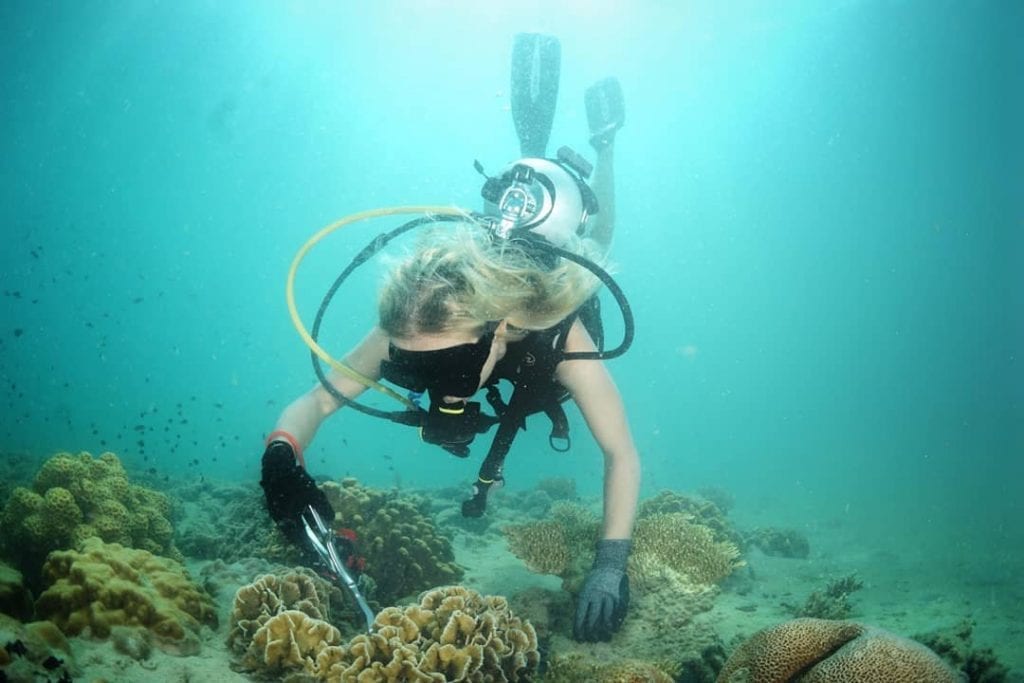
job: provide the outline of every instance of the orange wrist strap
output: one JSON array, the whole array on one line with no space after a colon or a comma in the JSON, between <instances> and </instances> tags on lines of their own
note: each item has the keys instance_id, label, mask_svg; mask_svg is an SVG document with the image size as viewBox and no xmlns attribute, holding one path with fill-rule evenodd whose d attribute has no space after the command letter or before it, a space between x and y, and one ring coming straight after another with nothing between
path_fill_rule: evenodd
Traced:
<instances>
[{"instance_id":1,"label":"orange wrist strap","mask_svg":"<svg viewBox=\"0 0 1024 683\"><path fill-rule=\"evenodd\" d=\"M289 444L292 448L296 458L300 466L305 470L305 466L302 449L297 440L292 434L284 430L275 430L266 438L266 446L275 441L281 441Z\"/></svg>"}]
</instances>

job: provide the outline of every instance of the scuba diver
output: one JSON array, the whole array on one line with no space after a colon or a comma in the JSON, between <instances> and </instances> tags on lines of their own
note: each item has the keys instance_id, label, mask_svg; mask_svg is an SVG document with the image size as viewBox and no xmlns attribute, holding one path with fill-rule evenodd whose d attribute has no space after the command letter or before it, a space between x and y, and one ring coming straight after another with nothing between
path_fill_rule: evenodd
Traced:
<instances>
[{"instance_id":1,"label":"scuba diver","mask_svg":"<svg viewBox=\"0 0 1024 683\"><path fill-rule=\"evenodd\" d=\"M552 421L550 441L557 451L569 448L568 422L561 402L572 397L604 456L604 513L595 559L578 596L573 637L585 641L608 640L621 625L629 605L627 566L639 492L640 464L621 396L602 360L621 354L632 340L632 317L622 292L602 268L614 230L613 151L615 135L625 119L621 89L614 77L597 82L584 95L592 144L598 160L589 185L590 164L566 147L549 159L546 152L557 97L561 50L556 38L538 34L518 34L513 48L511 106L522 158L490 177L483 172L483 214L461 213L412 221L399 230L427 226L412 254L392 267L378 295L378 322L328 375L313 357L320 383L286 407L266 441L261 481L270 515L290 541L315 549L325 566L354 594L369 622L373 619L330 535L334 511L305 468L303 452L323 420L345 405L378 415L382 413L355 401L368 386L378 387L381 378L410 391L409 411L383 415L420 428L421 438L463 458L475 437L496 426L496 434L462 513L473 518L485 513L489 492L502 485L504 459L528 415L544 412ZM624 341L614 351L604 351L597 292L603 283L611 290L624 316ZM373 241L342 275L376 252L397 230ZM494 416L471 399L483 389ZM511 396L501 396L500 382L512 384Z\"/></svg>"}]
</instances>

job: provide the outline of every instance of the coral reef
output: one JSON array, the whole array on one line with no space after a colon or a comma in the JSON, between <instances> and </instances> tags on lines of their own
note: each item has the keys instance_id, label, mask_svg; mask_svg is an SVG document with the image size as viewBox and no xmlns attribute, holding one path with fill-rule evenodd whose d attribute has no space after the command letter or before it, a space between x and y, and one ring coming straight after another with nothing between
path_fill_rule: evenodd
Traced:
<instances>
[{"instance_id":1,"label":"coral reef","mask_svg":"<svg viewBox=\"0 0 1024 683\"><path fill-rule=\"evenodd\" d=\"M852 612L852 606L849 600L850 594L862 588L863 584L854 574L842 578L829 581L824 590L813 591L802 606L790 608L795 617L809 617L823 619L839 620L848 618Z\"/></svg>"},{"instance_id":2,"label":"coral reef","mask_svg":"<svg viewBox=\"0 0 1024 683\"><path fill-rule=\"evenodd\" d=\"M53 680L70 681L71 675L80 673L75 662L70 645L62 632L50 621L40 621L24 624L8 616L0 614L0 681L50 681L53 675Z\"/></svg>"},{"instance_id":3,"label":"coral reef","mask_svg":"<svg viewBox=\"0 0 1024 683\"><path fill-rule=\"evenodd\" d=\"M287 678L348 683L381 683L403 681L428 681L507 682L532 680L539 663L536 634L530 624L513 615L505 599L497 596L483 596L460 585L426 591L418 603L403 608L389 607L378 613L370 634L358 635L346 644L341 644L340 633L328 623L300 610L283 610L262 623L247 643L239 665L244 670ZM238 653L245 633L239 632L231 647ZM264 599L253 599L253 603L265 604Z\"/></svg>"},{"instance_id":4,"label":"coral reef","mask_svg":"<svg viewBox=\"0 0 1024 683\"><path fill-rule=\"evenodd\" d=\"M175 525L175 542L179 550L190 558L205 559L217 559L230 563L251 557L267 557L281 554L267 552L280 535L267 513L262 496L255 494L250 486L214 483L208 480L199 482L187 482L171 490L181 502L181 521ZM231 538L231 543L225 545L224 538Z\"/></svg>"},{"instance_id":5,"label":"coral reef","mask_svg":"<svg viewBox=\"0 0 1024 683\"><path fill-rule=\"evenodd\" d=\"M999 661L991 648L975 648L972 643L974 624L970 619L965 619L949 628L942 629L925 634L914 635L913 639L921 643L936 653L952 666L965 674L968 683L1003 683L1009 679L1009 670Z\"/></svg>"},{"instance_id":6,"label":"coral reef","mask_svg":"<svg viewBox=\"0 0 1024 683\"><path fill-rule=\"evenodd\" d=\"M578 498L575 479L564 477L547 477L538 481L535 487L536 490L547 494L552 501L572 501Z\"/></svg>"},{"instance_id":7,"label":"coral reef","mask_svg":"<svg viewBox=\"0 0 1024 683\"><path fill-rule=\"evenodd\" d=\"M423 502L417 498L361 486L355 479L345 479L341 483L327 482L322 488L335 512L334 527L354 529L358 539L357 552L365 558L365 572L375 583L374 597L381 604L392 604L434 586L453 583L463 578L463 570L454 561L454 554L449 539L439 533L435 524L422 510Z\"/></svg>"},{"instance_id":8,"label":"coral reef","mask_svg":"<svg viewBox=\"0 0 1024 683\"><path fill-rule=\"evenodd\" d=\"M770 527L754 528L745 537L746 543L756 546L767 555L771 556L798 559L806 559L810 553L809 542L805 536L798 531L790 529L779 529Z\"/></svg>"},{"instance_id":9,"label":"coral reef","mask_svg":"<svg viewBox=\"0 0 1024 683\"><path fill-rule=\"evenodd\" d=\"M660 514L682 513L690 516L693 522L709 528L712 532L716 541L728 541L742 548L742 538L727 520L725 512L715 503L705 498L684 495L673 491L663 490L654 497L641 502L638 511L638 519Z\"/></svg>"},{"instance_id":10,"label":"coral reef","mask_svg":"<svg viewBox=\"0 0 1024 683\"><path fill-rule=\"evenodd\" d=\"M261 558L248 558L228 564L218 559L204 564L198 573L198 581L209 594L215 598L219 598L224 591L230 590L232 600L238 588L250 582L252 577L271 573L281 573L287 571L288 567L273 563Z\"/></svg>"},{"instance_id":11,"label":"coral reef","mask_svg":"<svg viewBox=\"0 0 1024 683\"><path fill-rule=\"evenodd\" d=\"M665 670L676 668L670 665L662 666L644 661L628 659L609 664L596 664L589 662L584 655L576 654L557 659L548 667L543 679L545 683L578 683L583 680L592 683L672 683L676 680L675 672Z\"/></svg>"},{"instance_id":12,"label":"coral reef","mask_svg":"<svg viewBox=\"0 0 1024 683\"><path fill-rule=\"evenodd\" d=\"M169 558L156 556L149 552L106 543L97 538L85 539L78 551L53 551L47 560L43 570L44 579L51 585L38 597L35 607L37 616L51 620L67 635L83 634L102 639L108 638L114 626L144 627L151 632L157 645L172 654L193 654L199 650L198 634L202 625L217 626L217 619L213 604L208 595L192 583L184 567Z\"/></svg>"},{"instance_id":13,"label":"coral reef","mask_svg":"<svg viewBox=\"0 0 1024 683\"><path fill-rule=\"evenodd\" d=\"M33 603L30 591L24 586L21 572L0 561L0 612L24 621L32 617Z\"/></svg>"},{"instance_id":14,"label":"coral reef","mask_svg":"<svg viewBox=\"0 0 1024 683\"><path fill-rule=\"evenodd\" d=\"M797 619L761 630L741 645L729 658L719 675L718 683L785 683L796 680L806 683L857 683L863 681L878 683L911 683L922 681L933 683L958 683L963 679L933 652L919 643L876 628L852 622L814 619Z\"/></svg>"},{"instance_id":15,"label":"coral reef","mask_svg":"<svg viewBox=\"0 0 1024 683\"><path fill-rule=\"evenodd\" d=\"M634 545L629 568L631 581L641 585L666 569L682 575L691 586L704 586L716 583L740 566L738 549L732 542L717 540L710 528L692 521L688 513L667 513L655 512L639 519L634 532ZM565 590L573 591L590 565L599 530L598 518L583 507L572 503L559 503L552 507L552 520L507 526L504 530L512 553L524 561L531 570L561 576Z\"/></svg>"},{"instance_id":16,"label":"coral reef","mask_svg":"<svg viewBox=\"0 0 1024 683\"><path fill-rule=\"evenodd\" d=\"M823 591L813 591L807 600L797 616L838 620L847 618L852 612L852 606L849 599L851 594L863 588L863 582L853 574L829 581Z\"/></svg>"},{"instance_id":17,"label":"coral reef","mask_svg":"<svg viewBox=\"0 0 1024 683\"><path fill-rule=\"evenodd\" d=\"M717 588L695 588L673 571L666 571L649 580L643 591L634 592L628 617L609 643L579 643L570 638L574 606L563 591L558 594L566 597L565 605L554 599L547 615L551 622L534 622L538 632L550 634L547 642L551 665L582 654L587 665L602 667L617 664L628 658L656 664L658 668L680 680L697 683L711 683L725 658L724 648L712 625L697 618L713 607ZM543 614L534 609L525 609L524 614L541 619ZM575 680L589 680L585 669ZM515 596L512 604L522 604L522 596ZM572 669L562 666L563 674Z\"/></svg>"},{"instance_id":18,"label":"coral reef","mask_svg":"<svg viewBox=\"0 0 1024 683\"><path fill-rule=\"evenodd\" d=\"M181 556L173 545L173 530L170 522L171 502L163 493L131 484L119 459L112 453L104 453L97 458L84 452L77 455L58 453L46 461L37 473L31 490L20 486L13 491L0 517L5 532L2 538L2 551L33 581L45 555L51 551L76 547L87 538L95 536L105 541L139 549L181 560Z\"/></svg>"},{"instance_id":19,"label":"coral reef","mask_svg":"<svg viewBox=\"0 0 1024 683\"><path fill-rule=\"evenodd\" d=\"M735 496L724 488L713 486L697 488L696 492L700 497L715 504L724 515L728 515L735 504Z\"/></svg>"}]
</instances>

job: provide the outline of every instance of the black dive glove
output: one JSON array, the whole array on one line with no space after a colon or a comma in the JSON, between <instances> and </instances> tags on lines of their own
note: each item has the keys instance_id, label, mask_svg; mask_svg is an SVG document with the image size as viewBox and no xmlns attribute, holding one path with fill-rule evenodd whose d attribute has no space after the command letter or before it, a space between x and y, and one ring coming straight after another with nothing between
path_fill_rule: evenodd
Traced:
<instances>
[{"instance_id":1,"label":"black dive glove","mask_svg":"<svg viewBox=\"0 0 1024 683\"><path fill-rule=\"evenodd\" d=\"M608 641L621 626L628 610L629 598L629 586L626 568L632 542L627 539L599 540L596 555L592 568L588 574L578 598L573 634L576 641Z\"/></svg>"},{"instance_id":2,"label":"black dive glove","mask_svg":"<svg viewBox=\"0 0 1024 683\"><path fill-rule=\"evenodd\" d=\"M599 152L611 146L614 141L615 133L624 125L624 100L621 87L617 79L612 76L599 81L585 91L585 104L589 127L591 135L590 141L595 150Z\"/></svg>"},{"instance_id":3,"label":"black dive glove","mask_svg":"<svg viewBox=\"0 0 1024 683\"><path fill-rule=\"evenodd\" d=\"M262 459L262 478L260 483L265 493L268 511L284 535L294 543L304 546L307 539L301 517L307 506L312 505L328 525L334 518L334 513L326 497L309 474L298 464L292 447L284 441L272 441L267 447Z\"/></svg>"}]
</instances>

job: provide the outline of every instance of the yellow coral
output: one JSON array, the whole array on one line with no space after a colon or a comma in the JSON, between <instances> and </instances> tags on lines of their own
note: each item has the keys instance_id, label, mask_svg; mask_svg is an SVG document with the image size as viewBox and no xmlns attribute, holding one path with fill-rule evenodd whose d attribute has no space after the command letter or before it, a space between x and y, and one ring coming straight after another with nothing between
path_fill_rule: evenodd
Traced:
<instances>
[{"instance_id":1,"label":"yellow coral","mask_svg":"<svg viewBox=\"0 0 1024 683\"><path fill-rule=\"evenodd\" d=\"M64 451L56 454L46 461L37 474L33 486L34 490L41 494L53 487L61 487L71 489L75 483L87 477L87 468L80 458Z\"/></svg>"},{"instance_id":2,"label":"yellow coral","mask_svg":"<svg viewBox=\"0 0 1024 683\"><path fill-rule=\"evenodd\" d=\"M131 540L128 509L121 503L112 499L104 499L99 502L90 515L90 521L101 539L107 542L114 542L131 545Z\"/></svg>"},{"instance_id":3,"label":"yellow coral","mask_svg":"<svg viewBox=\"0 0 1024 683\"><path fill-rule=\"evenodd\" d=\"M503 531L508 541L511 552L524 561L530 570L539 573L561 575L568 568L572 558L562 525L553 521L547 521L528 524L506 526Z\"/></svg>"},{"instance_id":4,"label":"yellow coral","mask_svg":"<svg viewBox=\"0 0 1024 683\"><path fill-rule=\"evenodd\" d=\"M713 584L725 577L740 565L738 548L730 541L717 541L711 529L691 521L686 513L653 514L639 520L636 526L630 564L630 575L633 580L645 580L648 576L668 570L681 574L694 586ZM552 507L553 520L508 526L503 530L509 542L510 550L533 571L554 574L563 578L563 586L570 591L589 565L600 525L594 515L578 504L563 502Z\"/></svg>"},{"instance_id":5,"label":"yellow coral","mask_svg":"<svg viewBox=\"0 0 1024 683\"><path fill-rule=\"evenodd\" d=\"M250 669L259 669L269 672L312 669L321 650L326 647L339 645L342 637L337 629L324 621L312 618L303 612L289 609L272 617L256 631L242 663Z\"/></svg>"},{"instance_id":6,"label":"yellow coral","mask_svg":"<svg viewBox=\"0 0 1024 683\"><path fill-rule=\"evenodd\" d=\"M50 585L36 601L36 614L51 620L69 636L86 632L101 639L109 636L112 627L122 625L144 627L156 636L158 644L172 652L192 654L199 648L197 636L202 624L216 626L217 620L213 604L208 595L191 582L185 569L173 560L152 555L148 552L105 543L96 537L85 540L80 551L56 551L51 553L43 569L43 577Z\"/></svg>"},{"instance_id":7,"label":"yellow coral","mask_svg":"<svg viewBox=\"0 0 1024 683\"><path fill-rule=\"evenodd\" d=\"M272 618L286 611L300 611L313 619L330 621L331 594L338 590L306 568L297 568L279 575L269 574L259 576L251 583L241 587L236 593L231 612L228 645L236 654L243 654L247 652L255 633Z\"/></svg>"},{"instance_id":8,"label":"yellow coral","mask_svg":"<svg viewBox=\"0 0 1024 683\"><path fill-rule=\"evenodd\" d=\"M536 572L553 574L562 577L567 584L580 577L592 558L593 547L598 537L600 524L596 516L586 508L576 503L563 501L554 504L551 509L552 520L507 526L503 529L512 552L526 563L527 567Z\"/></svg>"},{"instance_id":9,"label":"yellow coral","mask_svg":"<svg viewBox=\"0 0 1024 683\"><path fill-rule=\"evenodd\" d=\"M67 489L60 487L54 487L46 491L42 508L40 512L47 534L62 543L68 541L75 527L82 522L83 516L72 494Z\"/></svg>"},{"instance_id":10,"label":"yellow coral","mask_svg":"<svg viewBox=\"0 0 1024 683\"><path fill-rule=\"evenodd\" d=\"M449 540L439 532L435 524L423 511L423 501L413 496L398 496L391 492L362 487L352 478L341 483L327 482L322 488L335 512L335 526L352 528L362 540L359 545L359 552L366 560L365 573L375 581L374 598L384 604L392 603L430 587L454 582L462 578L463 570L454 561L454 554Z\"/></svg>"},{"instance_id":11,"label":"yellow coral","mask_svg":"<svg viewBox=\"0 0 1024 683\"><path fill-rule=\"evenodd\" d=\"M31 490L21 487L17 487L11 494L4 513L4 521L5 525L12 523L19 517L24 517L39 510L43 504L43 497Z\"/></svg>"},{"instance_id":12,"label":"yellow coral","mask_svg":"<svg viewBox=\"0 0 1024 683\"><path fill-rule=\"evenodd\" d=\"M15 489L0 518L4 525L5 533L0 541L12 557L16 556L24 569L35 571L48 551L75 547L89 537L97 536L107 541L142 548L174 558L180 557L173 545L173 532L168 517L170 506L167 497L160 493L129 484L123 466L113 453L104 453L96 459L84 452L76 455L57 453L42 465L33 482L34 491Z\"/></svg>"},{"instance_id":13,"label":"yellow coral","mask_svg":"<svg viewBox=\"0 0 1024 683\"><path fill-rule=\"evenodd\" d=\"M505 598L484 596L458 585L426 592L418 603L401 609L394 607L384 609L377 615L371 633L358 635L345 645L340 645L333 626L297 611L284 611L265 622L247 650L242 663L244 667L266 673L287 671L305 675L315 680L348 683L391 683L396 682L443 683L447 681L464 681L468 683L533 681L539 662L536 634L531 624L512 615Z\"/></svg>"}]
</instances>

